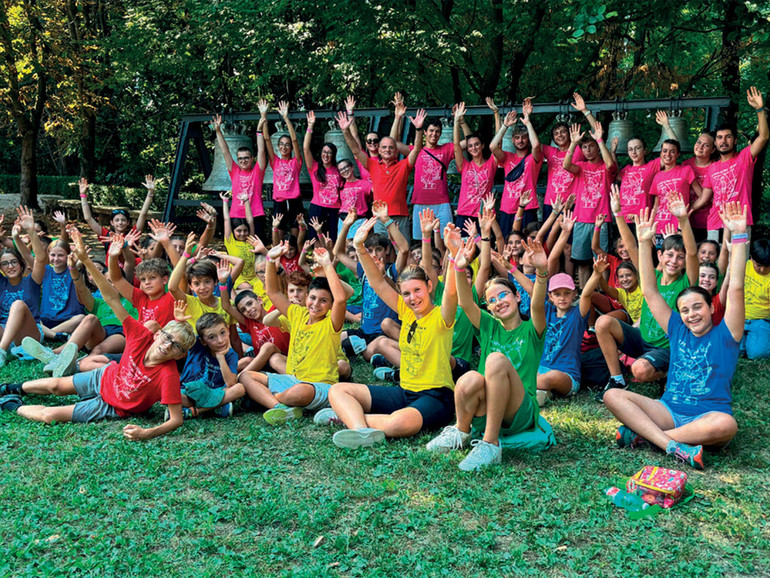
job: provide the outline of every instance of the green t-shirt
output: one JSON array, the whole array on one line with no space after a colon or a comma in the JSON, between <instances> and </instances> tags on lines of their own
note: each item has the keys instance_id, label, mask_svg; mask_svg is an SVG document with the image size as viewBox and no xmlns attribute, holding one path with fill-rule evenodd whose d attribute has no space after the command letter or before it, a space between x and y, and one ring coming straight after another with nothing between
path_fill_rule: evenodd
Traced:
<instances>
[{"instance_id":1,"label":"green t-shirt","mask_svg":"<svg viewBox=\"0 0 770 578\"><path fill-rule=\"evenodd\" d=\"M122 324L105 300L98 297L94 297L94 304L93 308L89 313L95 314L103 327L110 325L115 325L122 326ZM125 298L121 297L121 303L131 317L137 320L138 316L136 308L128 301Z\"/></svg>"},{"instance_id":2,"label":"green t-shirt","mask_svg":"<svg viewBox=\"0 0 770 578\"><path fill-rule=\"evenodd\" d=\"M354 293L347 301L347 305L351 305L358 306L362 305L362 285L356 274L340 263L338 263L336 269L340 279L349 285L354 289Z\"/></svg>"},{"instance_id":3,"label":"green t-shirt","mask_svg":"<svg viewBox=\"0 0 770 578\"><path fill-rule=\"evenodd\" d=\"M452 349L451 353L453 357L462 359L470 364L473 356L473 350L474 338L478 338L478 331L472 324L468 318L464 310L458 305L456 313L453 334ZM434 294L433 301L435 305L440 306L443 296L443 292L445 287L443 281L438 281ZM472 291L474 301L478 306L480 302L475 286L473 286Z\"/></svg>"},{"instance_id":4,"label":"green t-shirt","mask_svg":"<svg viewBox=\"0 0 770 578\"><path fill-rule=\"evenodd\" d=\"M507 331L499 320L487 312L482 310L480 322L480 340L481 353L478 372L484 374L486 358L493 352L500 352L508 358L522 381L525 390L532 398L536 400L537 382L537 373L544 347L545 339L545 332L539 337L531 320L524 320L517 328Z\"/></svg>"},{"instance_id":5,"label":"green t-shirt","mask_svg":"<svg viewBox=\"0 0 770 578\"><path fill-rule=\"evenodd\" d=\"M647 343L655 347L669 347L669 341L664 331L657 322L651 312L645 299L642 305L642 310L639 327L643 338ZM658 290L663 298L672 310L676 310L675 304L677 297L681 291L690 286L689 280L687 276L683 271L679 278L672 283L665 285L661 285L662 271L656 271L656 279Z\"/></svg>"}]
</instances>

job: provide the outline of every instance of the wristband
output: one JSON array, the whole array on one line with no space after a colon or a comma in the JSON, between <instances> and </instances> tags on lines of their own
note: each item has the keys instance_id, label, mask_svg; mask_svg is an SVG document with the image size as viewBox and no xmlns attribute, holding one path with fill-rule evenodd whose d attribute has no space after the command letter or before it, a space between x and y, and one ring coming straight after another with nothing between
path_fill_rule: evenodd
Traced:
<instances>
[{"instance_id":1,"label":"wristband","mask_svg":"<svg viewBox=\"0 0 770 578\"><path fill-rule=\"evenodd\" d=\"M346 113L348 117L353 117L354 115L354 111L348 110L346 110Z\"/></svg>"},{"instance_id":2,"label":"wristband","mask_svg":"<svg viewBox=\"0 0 770 578\"><path fill-rule=\"evenodd\" d=\"M592 113L589 109L585 109L582 113L586 117L592 114Z\"/></svg>"},{"instance_id":3,"label":"wristband","mask_svg":"<svg viewBox=\"0 0 770 578\"><path fill-rule=\"evenodd\" d=\"M80 197L83 198L87 198L87 194L80 194Z\"/></svg>"},{"instance_id":4,"label":"wristband","mask_svg":"<svg viewBox=\"0 0 770 578\"><path fill-rule=\"evenodd\" d=\"M514 220L517 221L522 221L523 219L523 217L516 216Z\"/></svg>"},{"instance_id":5,"label":"wristband","mask_svg":"<svg viewBox=\"0 0 770 578\"><path fill-rule=\"evenodd\" d=\"M264 133L260 130L258 130L257 132L256 130L256 135L258 135L258 136L263 134Z\"/></svg>"},{"instance_id":6,"label":"wristband","mask_svg":"<svg viewBox=\"0 0 770 578\"><path fill-rule=\"evenodd\" d=\"M275 232L279 231L281 229L277 227L273 227L272 230Z\"/></svg>"},{"instance_id":7,"label":"wristband","mask_svg":"<svg viewBox=\"0 0 770 578\"><path fill-rule=\"evenodd\" d=\"M514 276L514 271L518 271L517 270L514 266L514 268L511 268L508 272L509 275Z\"/></svg>"},{"instance_id":8,"label":"wristband","mask_svg":"<svg viewBox=\"0 0 770 578\"><path fill-rule=\"evenodd\" d=\"M312 133L313 131L313 129L309 126L306 131L308 133Z\"/></svg>"},{"instance_id":9,"label":"wristband","mask_svg":"<svg viewBox=\"0 0 770 578\"><path fill-rule=\"evenodd\" d=\"M307 229L308 228L304 226L300 226L299 229L301 231L306 231Z\"/></svg>"},{"instance_id":10,"label":"wristband","mask_svg":"<svg viewBox=\"0 0 770 578\"><path fill-rule=\"evenodd\" d=\"M732 236L731 242L734 244L738 244L745 243L748 241L748 233L740 233Z\"/></svg>"},{"instance_id":11,"label":"wristband","mask_svg":"<svg viewBox=\"0 0 770 578\"><path fill-rule=\"evenodd\" d=\"M603 138L599 138L595 140L597 141L596 142L600 144L605 142Z\"/></svg>"},{"instance_id":12,"label":"wristband","mask_svg":"<svg viewBox=\"0 0 770 578\"><path fill-rule=\"evenodd\" d=\"M451 255L451 253L447 258L448 261L454 264L455 262L454 256L453 258Z\"/></svg>"},{"instance_id":13,"label":"wristband","mask_svg":"<svg viewBox=\"0 0 770 578\"><path fill-rule=\"evenodd\" d=\"M76 281L80 279L81 277L81 275L79 275L76 277L72 277L72 276L71 274L71 279L74 281Z\"/></svg>"},{"instance_id":14,"label":"wristband","mask_svg":"<svg viewBox=\"0 0 770 578\"><path fill-rule=\"evenodd\" d=\"M425 243L430 243L432 242L432 238L430 237L422 237L422 242Z\"/></svg>"},{"instance_id":15,"label":"wristband","mask_svg":"<svg viewBox=\"0 0 770 578\"><path fill-rule=\"evenodd\" d=\"M542 274L542 275L538 272L536 272L536 276L539 278L548 278L548 273Z\"/></svg>"},{"instance_id":16,"label":"wristband","mask_svg":"<svg viewBox=\"0 0 770 578\"><path fill-rule=\"evenodd\" d=\"M184 251L182 255L182 257L186 259L190 259L191 257L190 253L186 251Z\"/></svg>"},{"instance_id":17,"label":"wristband","mask_svg":"<svg viewBox=\"0 0 770 578\"><path fill-rule=\"evenodd\" d=\"M384 227L387 228L392 224L394 223L394 220L392 218L388 218L390 219L384 223Z\"/></svg>"},{"instance_id":18,"label":"wristband","mask_svg":"<svg viewBox=\"0 0 770 578\"><path fill-rule=\"evenodd\" d=\"M480 235L477 234L474 239L474 242L478 243L478 242L482 240Z\"/></svg>"},{"instance_id":19,"label":"wristband","mask_svg":"<svg viewBox=\"0 0 770 578\"><path fill-rule=\"evenodd\" d=\"M459 268L456 266L455 265L454 270L457 272L465 272L466 270L466 268Z\"/></svg>"},{"instance_id":20,"label":"wristband","mask_svg":"<svg viewBox=\"0 0 770 578\"><path fill-rule=\"evenodd\" d=\"M266 263L275 263L275 262L269 255L267 256L266 257Z\"/></svg>"},{"instance_id":21,"label":"wristband","mask_svg":"<svg viewBox=\"0 0 770 578\"><path fill-rule=\"evenodd\" d=\"M227 284L222 284L220 283L219 285L220 291L228 290L228 288Z\"/></svg>"},{"instance_id":22,"label":"wristband","mask_svg":"<svg viewBox=\"0 0 770 578\"><path fill-rule=\"evenodd\" d=\"M745 239L733 239L731 243L733 245L743 244L747 243L747 239L743 238Z\"/></svg>"},{"instance_id":23,"label":"wristband","mask_svg":"<svg viewBox=\"0 0 770 578\"><path fill-rule=\"evenodd\" d=\"M594 231L598 231L597 232L601 231L601 226L595 226Z\"/></svg>"},{"instance_id":24,"label":"wristband","mask_svg":"<svg viewBox=\"0 0 770 578\"><path fill-rule=\"evenodd\" d=\"M765 107L758 107L760 108L756 108L755 111L759 113L760 112L764 111L765 109Z\"/></svg>"},{"instance_id":25,"label":"wristband","mask_svg":"<svg viewBox=\"0 0 770 578\"><path fill-rule=\"evenodd\" d=\"M189 259L189 263L187 264L192 265L196 262L196 259L194 257Z\"/></svg>"},{"instance_id":26,"label":"wristband","mask_svg":"<svg viewBox=\"0 0 770 578\"><path fill-rule=\"evenodd\" d=\"M482 237L479 239L483 242L490 242L490 237Z\"/></svg>"}]
</instances>

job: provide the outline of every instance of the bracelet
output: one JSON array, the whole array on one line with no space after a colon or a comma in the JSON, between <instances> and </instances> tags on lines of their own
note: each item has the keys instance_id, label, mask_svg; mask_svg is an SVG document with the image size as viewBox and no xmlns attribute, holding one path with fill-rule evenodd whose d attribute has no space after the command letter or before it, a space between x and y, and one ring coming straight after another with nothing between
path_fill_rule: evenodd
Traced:
<instances>
[{"instance_id":1,"label":"bracelet","mask_svg":"<svg viewBox=\"0 0 770 578\"><path fill-rule=\"evenodd\" d=\"M455 262L455 258L451 256L451 253L447 258L448 261L454 264Z\"/></svg>"},{"instance_id":2,"label":"bracelet","mask_svg":"<svg viewBox=\"0 0 770 578\"><path fill-rule=\"evenodd\" d=\"M479 239L483 242L490 242L490 237L482 237Z\"/></svg>"},{"instance_id":3,"label":"bracelet","mask_svg":"<svg viewBox=\"0 0 770 578\"><path fill-rule=\"evenodd\" d=\"M743 244L747 243L747 239L746 238L738 239L733 238L732 242L730 243L733 245Z\"/></svg>"},{"instance_id":4,"label":"bracelet","mask_svg":"<svg viewBox=\"0 0 770 578\"><path fill-rule=\"evenodd\" d=\"M80 197L85 199L86 197L87 199L87 194L80 194Z\"/></svg>"},{"instance_id":5,"label":"bracelet","mask_svg":"<svg viewBox=\"0 0 770 578\"><path fill-rule=\"evenodd\" d=\"M257 134L258 136L263 134L264 133L260 130L257 130L256 132L256 136Z\"/></svg>"},{"instance_id":6,"label":"bracelet","mask_svg":"<svg viewBox=\"0 0 770 578\"><path fill-rule=\"evenodd\" d=\"M79 280L81 277L81 275L78 275L78 277L72 277L71 275L72 280L75 281Z\"/></svg>"},{"instance_id":7,"label":"bracelet","mask_svg":"<svg viewBox=\"0 0 770 578\"><path fill-rule=\"evenodd\" d=\"M519 204L518 207L523 210L526 210L526 206L528 205L523 205Z\"/></svg>"},{"instance_id":8,"label":"bracelet","mask_svg":"<svg viewBox=\"0 0 770 578\"><path fill-rule=\"evenodd\" d=\"M272 230L275 232L279 231L281 229L277 227L273 227Z\"/></svg>"},{"instance_id":9,"label":"bracelet","mask_svg":"<svg viewBox=\"0 0 770 578\"><path fill-rule=\"evenodd\" d=\"M523 219L523 215L522 217L516 216L514 220L517 221L522 221Z\"/></svg>"},{"instance_id":10,"label":"bracelet","mask_svg":"<svg viewBox=\"0 0 770 578\"><path fill-rule=\"evenodd\" d=\"M547 276L549 276L547 272L546 273L541 275L539 272L536 272L536 276L539 278L543 278L544 279L549 277Z\"/></svg>"},{"instance_id":11,"label":"bracelet","mask_svg":"<svg viewBox=\"0 0 770 578\"><path fill-rule=\"evenodd\" d=\"M605 142L603 138L599 138L595 140L597 141L596 142L600 144Z\"/></svg>"},{"instance_id":12,"label":"bracelet","mask_svg":"<svg viewBox=\"0 0 770 578\"><path fill-rule=\"evenodd\" d=\"M189 263L187 264L192 265L196 262L196 259L194 257L189 259Z\"/></svg>"},{"instance_id":13,"label":"bracelet","mask_svg":"<svg viewBox=\"0 0 770 578\"><path fill-rule=\"evenodd\" d=\"M589 109L585 109L582 113L583 113L585 117L586 117L592 114L592 113Z\"/></svg>"},{"instance_id":14,"label":"bracelet","mask_svg":"<svg viewBox=\"0 0 770 578\"><path fill-rule=\"evenodd\" d=\"M425 243L430 243L432 242L432 238L430 237L422 237L422 242Z\"/></svg>"},{"instance_id":15,"label":"bracelet","mask_svg":"<svg viewBox=\"0 0 770 578\"><path fill-rule=\"evenodd\" d=\"M457 272L465 272L466 270L466 268L459 268L456 266L455 265L454 270Z\"/></svg>"},{"instance_id":16,"label":"bracelet","mask_svg":"<svg viewBox=\"0 0 770 578\"><path fill-rule=\"evenodd\" d=\"M598 232L601 231L601 226L595 226L594 229L594 231Z\"/></svg>"},{"instance_id":17,"label":"bracelet","mask_svg":"<svg viewBox=\"0 0 770 578\"><path fill-rule=\"evenodd\" d=\"M740 233L732 236L731 242L734 244L738 244L745 243L748 241L748 233Z\"/></svg>"},{"instance_id":18,"label":"bracelet","mask_svg":"<svg viewBox=\"0 0 770 578\"><path fill-rule=\"evenodd\" d=\"M346 113L348 117L353 117L354 115L354 111L348 110L346 110Z\"/></svg>"},{"instance_id":19,"label":"bracelet","mask_svg":"<svg viewBox=\"0 0 770 578\"><path fill-rule=\"evenodd\" d=\"M764 111L765 109L765 107L758 107L760 108L756 108L755 111L759 113L760 112Z\"/></svg>"},{"instance_id":20,"label":"bracelet","mask_svg":"<svg viewBox=\"0 0 770 578\"><path fill-rule=\"evenodd\" d=\"M481 241L481 236L477 234L474 239L474 242L479 243L477 242Z\"/></svg>"},{"instance_id":21,"label":"bracelet","mask_svg":"<svg viewBox=\"0 0 770 578\"><path fill-rule=\"evenodd\" d=\"M309 125L306 131L308 133L312 133L313 131L313 130Z\"/></svg>"},{"instance_id":22,"label":"bracelet","mask_svg":"<svg viewBox=\"0 0 770 578\"><path fill-rule=\"evenodd\" d=\"M224 290L228 290L228 285L226 284L222 284L220 283L219 285L220 291Z\"/></svg>"},{"instance_id":23,"label":"bracelet","mask_svg":"<svg viewBox=\"0 0 770 578\"><path fill-rule=\"evenodd\" d=\"M514 276L514 271L516 271L518 270L514 267L508 271L508 273L509 275Z\"/></svg>"},{"instance_id":24,"label":"bracelet","mask_svg":"<svg viewBox=\"0 0 770 578\"><path fill-rule=\"evenodd\" d=\"M384 223L384 227L387 228L392 224L394 223L394 220L392 218L388 218L390 219Z\"/></svg>"},{"instance_id":25,"label":"bracelet","mask_svg":"<svg viewBox=\"0 0 770 578\"><path fill-rule=\"evenodd\" d=\"M189 252L185 251L184 251L182 255L182 257L186 259L190 259L191 256Z\"/></svg>"},{"instance_id":26,"label":"bracelet","mask_svg":"<svg viewBox=\"0 0 770 578\"><path fill-rule=\"evenodd\" d=\"M307 229L307 227L305 226L299 226L299 230L302 231L306 231Z\"/></svg>"}]
</instances>

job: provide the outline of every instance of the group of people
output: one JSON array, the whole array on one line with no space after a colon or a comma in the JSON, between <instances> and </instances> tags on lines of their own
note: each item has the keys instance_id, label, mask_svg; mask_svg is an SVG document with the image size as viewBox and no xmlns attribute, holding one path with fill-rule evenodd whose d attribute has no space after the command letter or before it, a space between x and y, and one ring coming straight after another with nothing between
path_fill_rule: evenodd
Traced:
<instances>
[{"instance_id":1,"label":"group of people","mask_svg":"<svg viewBox=\"0 0 770 578\"><path fill-rule=\"evenodd\" d=\"M53 377L0 385L0 409L42 422L85 422L143 414L157 401L167 407L164 423L149 429L127 424L123 434L134 441L164 434L201 415L231 416L234 406L260 412L274 426L313 412L315 424L343 426L331 438L338 447L356 448L436 429L428 451L447 452L471 448L458 467L469 471L500 463L503 446L524 447L550 429L539 410L554 397L570 397L587 385L599 385L596 396L621 422L615 438L620 447L654 446L698 469L703 467L703 447L725 447L738 431L731 407L731 382L740 352L753 359L770 356L770 239L750 239L752 167L770 137L762 95L752 86L746 98L758 117L758 135L740 152L733 126L699 134L692 159L679 163L680 145L671 132L658 157L648 160L643 140L628 141L629 164L619 170L614 143L604 143L603 129L577 93L572 106L585 116L589 130L556 122L550 134L554 145L542 145L531 123L532 102L502 117L491 99L497 127L489 148L466 122L463 102L454 107L453 142L438 145L443 125L420 110L409 119L416 132L413 147L400 142L407 108L397 93L391 136L358 133L352 97L336 118L355 159L336 160L336 146L325 142L316 160L311 147L315 116L311 111L302 147L283 101L277 106L289 132L272 149L265 101L261 102L256 152L242 147L232 159L217 116L212 121L232 180L232 192L221 194L225 252L211 247L220 213L204 202L196 214L206 223L203 234L178 235L173 224L145 220L156 184L146 177L147 199L134 227L129 212L116 210L107 230L90 215L87 181L79 183L84 221L105 245L106 263L94 258L77 225L56 214L60 236L54 239L29 210L20 207L10 238L0 237L0 367L18 356L39 360ZM79 395L78 403L62 407L27 404L26 395ZM268 162L274 174L271 232L262 202L262 182ZM350 382L355 356L371 364L379 385ZM454 215L447 186L447 166L454 159L462 185ZM662 383L662 397L656 400L628 390L633 381ZM314 191L307 215L300 195L299 174L304 161ZM542 208L535 193L543 161L547 162L547 188ZM506 182L499 200L493 192L496 169L503 168ZM511 126L514 153L500 146ZM655 120L669 131L667 114L659 111ZM412 172L411 219L407 195ZM62 342L53 350L42 340Z\"/></svg>"}]
</instances>

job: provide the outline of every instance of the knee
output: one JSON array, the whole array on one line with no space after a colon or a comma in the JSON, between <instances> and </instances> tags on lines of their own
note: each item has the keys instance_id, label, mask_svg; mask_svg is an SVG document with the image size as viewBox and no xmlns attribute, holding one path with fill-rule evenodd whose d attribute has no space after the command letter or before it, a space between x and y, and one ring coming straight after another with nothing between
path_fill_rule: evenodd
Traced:
<instances>
[{"instance_id":1,"label":"knee","mask_svg":"<svg viewBox=\"0 0 770 578\"><path fill-rule=\"evenodd\" d=\"M50 424L56 421L57 413L58 408L50 407L51 408L46 408L42 411L41 416L42 421L47 424Z\"/></svg>"},{"instance_id":2,"label":"knee","mask_svg":"<svg viewBox=\"0 0 770 578\"><path fill-rule=\"evenodd\" d=\"M717 437L724 442L731 440L736 435L738 427L737 423L733 416L726 414L716 414L715 418L712 422L712 427L715 437Z\"/></svg>"},{"instance_id":3,"label":"knee","mask_svg":"<svg viewBox=\"0 0 770 578\"><path fill-rule=\"evenodd\" d=\"M90 327L96 327L101 325L97 316L92 314L88 314L82 319L81 324Z\"/></svg>"},{"instance_id":4,"label":"knee","mask_svg":"<svg viewBox=\"0 0 770 578\"><path fill-rule=\"evenodd\" d=\"M422 426L422 416L414 420L411 416L406 416L400 413L389 416L386 422L384 429L389 437L408 437L416 435L420 430Z\"/></svg>"},{"instance_id":5,"label":"knee","mask_svg":"<svg viewBox=\"0 0 770 578\"><path fill-rule=\"evenodd\" d=\"M26 303L20 300L15 300L17 301L13 301L9 310L9 317L12 315L17 315L22 314L26 312L29 313L29 308Z\"/></svg>"},{"instance_id":6,"label":"knee","mask_svg":"<svg viewBox=\"0 0 770 578\"><path fill-rule=\"evenodd\" d=\"M349 362L340 360L338 363L338 373L340 379L347 379L351 376L352 372L351 366Z\"/></svg>"},{"instance_id":7,"label":"knee","mask_svg":"<svg viewBox=\"0 0 770 578\"><path fill-rule=\"evenodd\" d=\"M602 400L605 406L612 411L612 409L618 406L623 400L627 398L628 394L627 390L616 388L612 388L605 392L602 398Z\"/></svg>"},{"instance_id":8,"label":"knee","mask_svg":"<svg viewBox=\"0 0 770 578\"><path fill-rule=\"evenodd\" d=\"M650 382L656 380L657 371L646 359L638 359L631 365L631 371L635 378L641 381Z\"/></svg>"},{"instance_id":9,"label":"knee","mask_svg":"<svg viewBox=\"0 0 770 578\"><path fill-rule=\"evenodd\" d=\"M330 403L341 398L352 395L353 384L346 382L340 382L332 385L329 391L328 396Z\"/></svg>"},{"instance_id":10,"label":"knee","mask_svg":"<svg viewBox=\"0 0 770 578\"><path fill-rule=\"evenodd\" d=\"M259 353L272 356L273 355L280 352L279 348L275 344L271 342L265 342L260 348Z\"/></svg>"},{"instance_id":11,"label":"knee","mask_svg":"<svg viewBox=\"0 0 770 578\"><path fill-rule=\"evenodd\" d=\"M245 394L245 387L242 383L238 382L232 386L227 389L231 392L235 399L242 398Z\"/></svg>"},{"instance_id":12,"label":"knee","mask_svg":"<svg viewBox=\"0 0 770 578\"><path fill-rule=\"evenodd\" d=\"M475 371L470 371L463 375L457 382L455 389L455 395L458 400L466 399L477 396L484 388L485 382L484 376Z\"/></svg>"},{"instance_id":13,"label":"knee","mask_svg":"<svg viewBox=\"0 0 770 578\"><path fill-rule=\"evenodd\" d=\"M285 391L276 395L276 398L280 400L283 403L290 406L304 406L309 404L315 396L315 389L313 385L306 383L300 383L291 387Z\"/></svg>"},{"instance_id":14,"label":"knee","mask_svg":"<svg viewBox=\"0 0 770 578\"><path fill-rule=\"evenodd\" d=\"M596 318L595 329L596 333L609 333L614 324L618 321L613 317L609 315L603 315Z\"/></svg>"},{"instance_id":15,"label":"knee","mask_svg":"<svg viewBox=\"0 0 770 578\"><path fill-rule=\"evenodd\" d=\"M63 385L63 378L59 378L51 385L51 393L58 396L70 395L71 391Z\"/></svg>"},{"instance_id":16,"label":"knee","mask_svg":"<svg viewBox=\"0 0 770 578\"><path fill-rule=\"evenodd\" d=\"M492 352L487 358L485 362L485 374L494 374L507 371L513 369L510 360L503 354L499 352Z\"/></svg>"}]
</instances>

